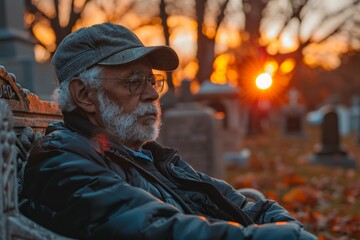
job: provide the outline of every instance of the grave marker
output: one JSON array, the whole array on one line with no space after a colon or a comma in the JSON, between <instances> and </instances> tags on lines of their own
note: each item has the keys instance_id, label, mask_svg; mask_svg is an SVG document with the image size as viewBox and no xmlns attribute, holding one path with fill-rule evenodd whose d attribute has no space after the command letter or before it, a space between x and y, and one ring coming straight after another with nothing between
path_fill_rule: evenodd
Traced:
<instances>
[{"instance_id":1,"label":"grave marker","mask_svg":"<svg viewBox=\"0 0 360 240\"><path fill-rule=\"evenodd\" d=\"M305 136L304 130L305 126L305 108L299 104L299 94L297 90L293 89L288 92L289 98L289 103L281 109L281 124L282 134L286 136L290 136L301 137Z\"/></svg>"},{"instance_id":2,"label":"grave marker","mask_svg":"<svg viewBox=\"0 0 360 240\"><path fill-rule=\"evenodd\" d=\"M332 166L337 166L347 168L356 168L356 163L355 159L348 155L345 149L341 146L340 139L339 131L338 116L334 108L329 106L325 113L321 129L321 143L317 147L316 152L309 158L310 162L318 164L322 164Z\"/></svg>"},{"instance_id":3,"label":"grave marker","mask_svg":"<svg viewBox=\"0 0 360 240\"><path fill-rule=\"evenodd\" d=\"M206 173L217 178L224 179L224 168L221 145L222 147L221 136L221 122L215 117L215 113L211 108L200 106L193 102L189 102L187 103L178 103L176 107L168 110L164 113L163 120L163 124L160 135L159 142L166 146L177 149L182 158L189 163L195 170Z\"/></svg>"}]
</instances>

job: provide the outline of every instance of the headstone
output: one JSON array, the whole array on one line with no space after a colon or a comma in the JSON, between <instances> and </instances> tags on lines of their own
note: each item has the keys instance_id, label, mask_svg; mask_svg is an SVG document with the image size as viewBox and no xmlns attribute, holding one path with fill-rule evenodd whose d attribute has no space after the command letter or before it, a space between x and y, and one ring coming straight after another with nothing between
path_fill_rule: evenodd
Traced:
<instances>
[{"instance_id":1,"label":"headstone","mask_svg":"<svg viewBox=\"0 0 360 240\"><path fill-rule=\"evenodd\" d=\"M309 124L316 125L321 125L324 120L324 113L328 107L333 107L336 112L338 116L338 129L339 133L341 136L345 136L349 134L350 132L350 112L347 107L338 103L333 103L331 104L327 104L319 108L318 110L314 111L308 113L306 117Z\"/></svg>"},{"instance_id":2,"label":"headstone","mask_svg":"<svg viewBox=\"0 0 360 240\"><path fill-rule=\"evenodd\" d=\"M191 92L191 81L188 79L183 79L180 86L179 93L180 91L178 98L180 103L181 102L194 102L194 97L192 93Z\"/></svg>"},{"instance_id":3,"label":"headstone","mask_svg":"<svg viewBox=\"0 0 360 240\"><path fill-rule=\"evenodd\" d=\"M247 111L247 120L245 123L246 128L244 133L248 136L256 135L261 134L265 132L269 125L270 120L271 116L271 103L268 99L262 98L263 99L258 98L249 103L248 102Z\"/></svg>"},{"instance_id":4,"label":"headstone","mask_svg":"<svg viewBox=\"0 0 360 240\"><path fill-rule=\"evenodd\" d=\"M243 165L247 163L249 157L250 151L242 148L243 125L241 113L241 107L239 103L239 90L236 88L228 84L214 84L209 81L205 81L200 87L199 91L195 96L196 101L215 110L217 118L222 119L222 136L221 143L223 144L224 158L225 162Z\"/></svg>"},{"instance_id":5,"label":"headstone","mask_svg":"<svg viewBox=\"0 0 360 240\"><path fill-rule=\"evenodd\" d=\"M0 64L5 66L8 70L16 75L19 80L19 83L24 87L37 94L40 98L49 100L56 83L55 73L53 68L49 63L43 64L35 63L34 50L33 50L35 42L29 33L25 30L24 23L24 7L25 5L23 1L5 0L0 0Z\"/></svg>"},{"instance_id":6,"label":"headstone","mask_svg":"<svg viewBox=\"0 0 360 240\"><path fill-rule=\"evenodd\" d=\"M333 107L329 107L324 115L321 131L321 143L317 147L316 152L309 158L310 162L314 163L347 168L356 168L356 163L355 159L348 155L345 149L341 146L340 141L339 129L338 120L338 115Z\"/></svg>"},{"instance_id":7,"label":"headstone","mask_svg":"<svg viewBox=\"0 0 360 240\"><path fill-rule=\"evenodd\" d=\"M217 178L224 179L224 167L222 154L221 129L221 122L215 116L215 112L210 108L201 106L193 102L189 102L187 103L178 103L175 108L170 109L164 113L163 120L163 124L160 135L159 142L166 146L177 149L182 158L186 161L196 170Z\"/></svg>"},{"instance_id":8,"label":"headstone","mask_svg":"<svg viewBox=\"0 0 360 240\"><path fill-rule=\"evenodd\" d=\"M299 102L299 94L297 90L293 89L289 91L289 103L281 109L281 125L282 133L284 136L288 136L301 137L305 136L305 110L304 106L300 105Z\"/></svg>"},{"instance_id":9,"label":"headstone","mask_svg":"<svg viewBox=\"0 0 360 240\"><path fill-rule=\"evenodd\" d=\"M207 82L202 83L198 92L195 96L196 101L215 110L216 114L218 118L223 120L223 124L224 140L224 151L236 151L241 149L241 124L240 107L238 98L239 94L237 89L227 84L214 84L209 81L205 81Z\"/></svg>"}]
</instances>

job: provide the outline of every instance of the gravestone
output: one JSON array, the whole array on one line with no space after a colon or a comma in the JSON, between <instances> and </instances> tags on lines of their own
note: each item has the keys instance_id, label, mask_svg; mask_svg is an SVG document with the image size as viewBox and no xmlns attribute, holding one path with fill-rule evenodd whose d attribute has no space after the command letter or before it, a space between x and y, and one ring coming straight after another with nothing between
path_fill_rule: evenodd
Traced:
<instances>
[{"instance_id":1,"label":"gravestone","mask_svg":"<svg viewBox=\"0 0 360 240\"><path fill-rule=\"evenodd\" d=\"M314 125L321 125L323 121L324 116L324 112L330 107L334 107L334 109L336 112L338 116L338 127L339 133L341 136L345 136L350 133L350 113L347 107L341 104L337 103L330 103L332 104L327 104L319 108L318 110L314 111L308 113L306 118L308 123Z\"/></svg>"},{"instance_id":2,"label":"gravestone","mask_svg":"<svg viewBox=\"0 0 360 240\"><path fill-rule=\"evenodd\" d=\"M244 117L242 108L239 103L239 90L236 88L228 84L214 84L209 81L205 81L200 87L199 91L195 96L196 101L204 105L214 109L218 118L222 119L222 137L221 141L224 154L224 160L226 164L246 165L248 162L250 151L242 148L242 137L244 132L243 125Z\"/></svg>"},{"instance_id":3,"label":"gravestone","mask_svg":"<svg viewBox=\"0 0 360 240\"><path fill-rule=\"evenodd\" d=\"M190 81L185 80L182 84L180 88L181 91L178 97L179 101L176 106L166 111L163 115L163 124L158 141L164 145L177 149L181 156L193 167L198 171L206 173L214 177L222 179L224 178L224 168L222 152L221 131L221 120L216 118L214 110L193 101L194 98L191 93L190 88Z\"/></svg>"},{"instance_id":4,"label":"gravestone","mask_svg":"<svg viewBox=\"0 0 360 240\"><path fill-rule=\"evenodd\" d=\"M252 102L251 102L247 108L247 113L246 129L245 134L249 136L260 134L261 134L265 131L265 127L268 120L269 114L269 112L271 105L269 101L265 99L257 99Z\"/></svg>"},{"instance_id":5,"label":"gravestone","mask_svg":"<svg viewBox=\"0 0 360 240\"><path fill-rule=\"evenodd\" d=\"M37 94L42 99L49 100L55 87L56 80L54 68L48 63L41 64L35 62L34 49L35 41L25 29L24 24L24 1L4 0L0 0L0 64L6 66L9 72L11 72L15 74L19 80L19 83L24 87Z\"/></svg>"},{"instance_id":6,"label":"gravestone","mask_svg":"<svg viewBox=\"0 0 360 240\"><path fill-rule=\"evenodd\" d=\"M297 90L293 89L289 91L289 103L281 109L281 128L283 136L301 137L305 136L305 107L299 104L299 94Z\"/></svg>"},{"instance_id":7,"label":"gravestone","mask_svg":"<svg viewBox=\"0 0 360 240\"><path fill-rule=\"evenodd\" d=\"M239 92L237 88L233 87L228 84L214 84L209 81L205 81L200 87L198 93L194 96L196 101L215 110L216 114L218 118L222 119L223 143L223 148L225 152L230 152L237 151L241 150L242 121L241 120L241 108L239 102Z\"/></svg>"},{"instance_id":8,"label":"gravestone","mask_svg":"<svg viewBox=\"0 0 360 240\"><path fill-rule=\"evenodd\" d=\"M345 149L341 145L340 140L338 119L338 115L334 107L329 106L324 115L321 130L321 142L316 148L315 152L309 159L311 163L322 164L332 166L337 166L347 168L356 168L356 163L355 159L348 155Z\"/></svg>"},{"instance_id":9,"label":"gravestone","mask_svg":"<svg viewBox=\"0 0 360 240\"><path fill-rule=\"evenodd\" d=\"M221 146L221 122L215 116L215 112L210 108L201 106L193 102L189 102L187 103L178 103L175 108L170 109L165 112L163 118L163 124L160 135L159 142L166 146L171 147L176 149L185 161L186 161L196 170L217 178L224 179L224 167Z\"/></svg>"}]
</instances>

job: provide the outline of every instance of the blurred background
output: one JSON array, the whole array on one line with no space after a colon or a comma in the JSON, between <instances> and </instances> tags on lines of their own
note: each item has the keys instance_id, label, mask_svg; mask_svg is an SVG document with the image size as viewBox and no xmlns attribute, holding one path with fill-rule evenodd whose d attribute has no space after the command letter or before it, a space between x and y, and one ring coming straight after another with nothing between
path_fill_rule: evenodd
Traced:
<instances>
[{"instance_id":1,"label":"blurred background","mask_svg":"<svg viewBox=\"0 0 360 240\"><path fill-rule=\"evenodd\" d=\"M352 0L146 0L0 0L0 63L17 76L18 83L38 95L41 99L50 100L56 81L54 71L49 62L58 45L65 36L80 28L103 22L111 22L123 25L133 30L145 45L168 45L174 48L180 59L180 67L172 73L164 73L167 77L167 87L161 99L165 122L159 142L177 148L197 169L227 180L236 188L257 188L286 207L321 239L360 239L360 175L357 167L360 155L360 0Z\"/></svg>"},{"instance_id":2,"label":"blurred background","mask_svg":"<svg viewBox=\"0 0 360 240\"><path fill-rule=\"evenodd\" d=\"M175 88L179 86L182 79L187 78L192 80L192 90L196 91L197 86L204 81L209 80L215 83L228 83L242 88L249 101L257 95L253 79L261 73L265 72L275 79L272 88L266 95L273 103L285 101L283 92L293 86L302 93L302 100L310 109L314 109L331 97L335 97L349 105L352 94L359 93L360 86L359 73L360 69L356 67L359 61L360 37L360 25L359 1L347 0L340 1L334 0L274 0L270 1L200 0L167 1L151 0L146 1L126 0L27 0L24 18L26 27L37 40L35 47L35 59L41 63L50 59L60 41L68 34L76 29L107 21L124 25L136 32L144 43L148 45L168 44L178 52L181 62L180 68L173 74L172 82Z\"/></svg>"}]
</instances>

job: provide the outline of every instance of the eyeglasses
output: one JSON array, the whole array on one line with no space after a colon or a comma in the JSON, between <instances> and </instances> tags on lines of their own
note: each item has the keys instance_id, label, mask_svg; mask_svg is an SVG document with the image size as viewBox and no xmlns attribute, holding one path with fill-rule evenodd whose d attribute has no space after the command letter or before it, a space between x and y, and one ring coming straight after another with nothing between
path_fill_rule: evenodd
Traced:
<instances>
[{"instance_id":1,"label":"eyeglasses","mask_svg":"<svg viewBox=\"0 0 360 240\"><path fill-rule=\"evenodd\" d=\"M163 90L164 86L165 78L162 74L153 74L150 76L135 74L128 78L99 78L97 79L106 80L127 80L120 83L120 84L128 88L130 93L133 94L138 94L142 93L145 88L147 83L150 83L153 88L159 93Z\"/></svg>"}]
</instances>

